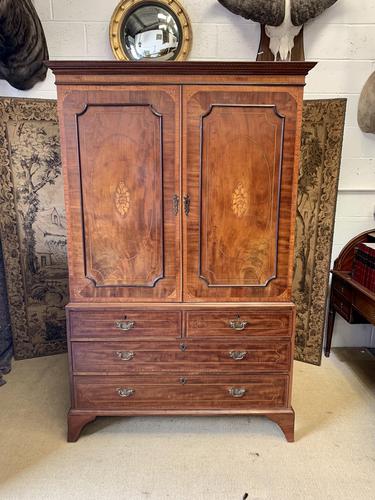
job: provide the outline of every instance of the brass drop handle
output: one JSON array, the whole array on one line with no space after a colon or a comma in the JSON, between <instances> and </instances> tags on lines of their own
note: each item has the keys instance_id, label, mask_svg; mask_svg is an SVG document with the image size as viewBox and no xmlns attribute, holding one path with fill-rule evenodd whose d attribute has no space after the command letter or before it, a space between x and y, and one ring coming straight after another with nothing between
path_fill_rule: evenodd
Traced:
<instances>
[{"instance_id":1,"label":"brass drop handle","mask_svg":"<svg viewBox=\"0 0 375 500\"><path fill-rule=\"evenodd\" d=\"M125 388L117 388L116 391L120 397L127 398L133 396L135 393L135 389Z\"/></svg>"},{"instance_id":2,"label":"brass drop handle","mask_svg":"<svg viewBox=\"0 0 375 500\"><path fill-rule=\"evenodd\" d=\"M246 392L246 389L242 388L231 388L229 389L229 393L232 397L239 398L240 398L244 396Z\"/></svg>"},{"instance_id":3,"label":"brass drop handle","mask_svg":"<svg viewBox=\"0 0 375 500\"><path fill-rule=\"evenodd\" d=\"M248 354L247 351L230 351L230 353L229 354L232 359L237 361L239 360L243 360L247 355Z\"/></svg>"},{"instance_id":4,"label":"brass drop handle","mask_svg":"<svg viewBox=\"0 0 375 500\"><path fill-rule=\"evenodd\" d=\"M240 319L239 315L236 320L230 320L229 323L230 328L231 328L237 331L241 331L245 329L248 324L248 322Z\"/></svg>"},{"instance_id":5,"label":"brass drop handle","mask_svg":"<svg viewBox=\"0 0 375 500\"><path fill-rule=\"evenodd\" d=\"M120 321L115 321L115 327L119 329L124 331L128 331L135 327L135 321L119 320Z\"/></svg>"},{"instance_id":6,"label":"brass drop handle","mask_svg":"<svg viewBox=\"0 0 375 500\"><path fill-rule=\"evenodd\" d=\"M133 359L135 355L135 353L130 351L116 351L116 356L123 361L129 361Z\"/></svg>"}]
</instances>

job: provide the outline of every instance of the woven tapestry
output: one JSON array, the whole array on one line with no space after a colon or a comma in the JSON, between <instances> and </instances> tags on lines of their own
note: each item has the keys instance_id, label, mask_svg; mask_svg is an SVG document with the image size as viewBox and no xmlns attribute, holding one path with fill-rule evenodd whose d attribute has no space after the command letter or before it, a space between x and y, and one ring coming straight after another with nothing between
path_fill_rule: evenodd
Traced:
<instances>
[{"instance_id":1,"label":"woven tapestry","mask_svg":"<svg viewBox=\"0 0 375 500\"><path fill-rule=\"evenodd\" d=\"M56 102L48 100L1 98L0 106L0 233L4 257L6 279L15 357L21 359L59 353L66 350L66 330L64 306L67 302L68 292L66 245L66 221L64 209L59 137Z\"/></svg>"},{"instance_id":2,"label":"woven tapestry","mask_svg":"<svg viewBox=\"0 0 375 500\"><path fill-rule=\"evenodd\" d=\"M6 287L2 247L0 241L0 386L5 383L3 376L10 372L11 366L11 361L13 353L12 346L12 341L10 321L9 310Z\"/></svg>"},{"instance_id":3,"label":"woven tapestry","mask_svg":"<svg viewBox=\"0 0 375 500\"><path fill-rule=\"evenodd\" d=\"M293 299L297 307L296 340L296 359L302 361L319 365L321 361L322 346L323 342L331 255L337 195L346 108L346 99L304 101L301 154L297 209L294 274L293 287Z\"/></svg>"}]
</instances>

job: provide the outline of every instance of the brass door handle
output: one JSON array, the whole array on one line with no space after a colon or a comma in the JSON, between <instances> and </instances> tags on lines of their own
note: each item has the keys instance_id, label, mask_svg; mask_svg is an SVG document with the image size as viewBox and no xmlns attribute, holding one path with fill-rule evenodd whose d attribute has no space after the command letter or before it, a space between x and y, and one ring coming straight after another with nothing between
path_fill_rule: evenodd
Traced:
<instances>
[{"instance_id":1,"label":"brass door handle","mask_svg":"<svg viewBox=\"0 0 375 500\"><path fill-rule=\"evenodd\" d=\"M243 360L247 355L247 351L230 351L230 353L229 354L232 359L237 361L238 360Z\"/></svg>"},{"instance_id":2,"label":"brass door handle","mask_svg":"<svg viewBox=\"0 0 375 500\"><path fill-rule=\"evenodd\" d=\"M238 318L234 320L230 320L229 323L230 328L231 328L237 331L241 331L245 329L249 322L242 320L238 317Z\"/></svg>"},{"instance_id":3,"label":"brass door handle","mask_svg":"<svg viewBox=\"0 0 375 500\"><path fill-rule=\"evenodd\" d=\"M116 356L123 361L129 361L133 359L135 355L135 353L130 351L116 351Z\"/></svg>"},{"instance_id":4,"label":"brass door handle","mask_svg":"<svg viewBox=\"0 0 375 500\"><path fill-rule=\"evenodd\" d=\"M115 327L119 329L124 331L128 331L135 327L135 321L119 320L120 321L115 321Z\"/></svg>"},{"instance_id":5,"label":"brass door handle","mask_svg":"<svg viewBox=\"0 0 375 500\"><path fill-rule=\"evenodd\" d=\"M183 198L184 210L186 216L188 216L190 212L190 198L189 194L185 194Z\"/></svg>"},{"instance_id":6,"label":"brass door handle","mask_svg":"<svg viewBox=\"0 0 375 500\"><path fill-rule=\"evenodd\" d=\"M243 397L245 394L246 393L246 389L242 388L231 388L230 390L229 388L229 393L232 397L239 398Z\"/></svg>"},{"instance_id":7,"label":"brass door handle","mask_svg":"<svg viewBox=\"0 0 375 500\"><path fill-rule=\"evenodd\" d=\"M179 203L180 199L178 195L176 193L173 197L173 212L175 216L177 216L179 212Z\"/></svg>"},{"instance_id":8,"label":"brass door handle","mask_svg":"<svg viewBox=\"0 0 375 500\"><path fill-rule=\"evenodd\" d=\"M120 397L122 397L126 398L130 397L135 394L135 390L134 389L126 388L117 388L116 391Z\"/></svg>"}]
</instances>

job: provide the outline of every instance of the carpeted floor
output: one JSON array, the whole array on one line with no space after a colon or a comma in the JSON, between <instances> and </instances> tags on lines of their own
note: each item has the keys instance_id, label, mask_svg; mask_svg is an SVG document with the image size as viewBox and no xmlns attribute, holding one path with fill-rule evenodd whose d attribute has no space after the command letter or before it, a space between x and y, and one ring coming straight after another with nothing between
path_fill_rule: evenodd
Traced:
<instances>
[{"instance_id":1,"label":"carpeted floor","mask_svg":"<svg viewBox=\"0 0 375 500\"><path fill-rule=\"evenodd\" d=\"M373 500L375 496L375 363L368 354L357 351L354 355L345 351L338 351L320 367L295 363L294 407L296 411L296 442L289 445L276 425L261 417L193 418L103 418L88 426L77 443L68 445L65 440L65 416L68 406L67 363L64 355L17 362L7 379L8 383L0 389L0 499L35 499L104 500L108 499L235 500L250 499L285 500L302 499Z\"/></svg>"}]
</instances>

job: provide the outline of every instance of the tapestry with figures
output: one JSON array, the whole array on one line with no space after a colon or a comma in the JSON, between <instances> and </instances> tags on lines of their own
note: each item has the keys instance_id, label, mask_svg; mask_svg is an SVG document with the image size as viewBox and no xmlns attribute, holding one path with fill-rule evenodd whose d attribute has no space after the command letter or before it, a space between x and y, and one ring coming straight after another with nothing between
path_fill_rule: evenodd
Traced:
<instances>
[{"instance_id":1,"label":"tapestry with figures","mask_svg":"<svg viewBox=\"0 0 375 500\"><path fill-rule=\"evenodd\" d=\"M68 299L66 232L60 152L59 133L57 118L56 102L51 100L0 98L0 233L3 249L15 358L21 359L64 352L66 348L66 328L64 307Z\"/></svg>"}]
</instances>

